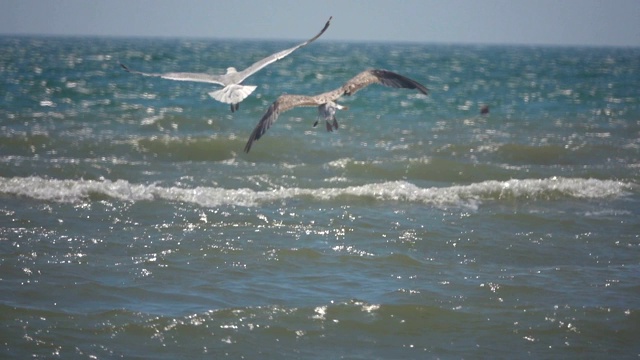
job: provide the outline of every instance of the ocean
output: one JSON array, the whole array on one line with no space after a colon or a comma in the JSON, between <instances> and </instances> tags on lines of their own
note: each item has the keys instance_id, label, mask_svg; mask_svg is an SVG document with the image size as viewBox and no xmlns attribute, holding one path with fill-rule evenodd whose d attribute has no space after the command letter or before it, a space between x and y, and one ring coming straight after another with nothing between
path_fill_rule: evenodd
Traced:
<instances>
[{"instance_id":1,"label":"ocean","mask_svg":"<svg viewBox=\"0 0 640 360\"><path fill-rule=\"evenodd\" d=\"M207 95L218 86L139 76L122 71L120 63L143 72L180 71L222 73L229 65L241 69L265 56L294 45L296 41L1 36L0 45L0 358L156 359L199 358L267 359L584 358L639 358L640 321L640 48L564 47L331 42L320 39L256 73L243 83L259 87L233 112ZM269 105L282 93L313 95L333 89L367 68L389 69L424 84L431 93L372 85L340 101L350 109L337 113L341 128L333 132L314 126L316 108L297 108L281 114L274 126L244 154L244 144ZM490 113L480 115L482 105L489 105Z\"/></svg>"}]
</instances>

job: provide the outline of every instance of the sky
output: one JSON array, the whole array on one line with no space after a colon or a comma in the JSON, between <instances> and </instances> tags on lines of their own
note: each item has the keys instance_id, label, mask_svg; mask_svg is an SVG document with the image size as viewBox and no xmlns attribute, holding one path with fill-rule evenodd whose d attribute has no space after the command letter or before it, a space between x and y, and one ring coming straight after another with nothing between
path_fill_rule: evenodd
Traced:
<instances>
[{"instance_id":1,"label":"sky","mask_svg":"<svg viewBox=\"0 0 640 360\"><path fill-rule=\"evenodd\" d=\"M322 39L326 41L367 41L472 44L512 44L640 47L640 0L361 0L99 0L0 0L0 34L144 37L292 40L306 39L317 32L331 15L332 23Z\"/></svg>"}]
</instances>

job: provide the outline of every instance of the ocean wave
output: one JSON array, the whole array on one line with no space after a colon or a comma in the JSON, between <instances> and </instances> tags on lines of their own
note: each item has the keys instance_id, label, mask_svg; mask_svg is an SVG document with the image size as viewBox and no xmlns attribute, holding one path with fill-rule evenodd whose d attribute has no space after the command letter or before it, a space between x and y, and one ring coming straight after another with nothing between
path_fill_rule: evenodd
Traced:
<instances>
[{"instance_id":1,"label":"ocean wave","mask_svg":"<svg viewBox=\"0 0 640 360\"><path fill-rule=\"evenodd\" d=\"M459 206L475 208L484 201L515 200L519 199L538 200L567 198L592 199L624 196L636 188L635 184L612 180L552 177L544 179L532 179L500 181L491 180L465 185L457 185L445 187L420 187L405 181L395 181L344 187L312 188L284 187L267 190L255 190L247 188L229 189L214 187L198 187L192 188L159 186L154 184L134 184L124 180L69 180L47 179L39 177L11 178L0 177L0 193L17 196L23 196L39 200L70 203L84 201L96 196L107 197L123 201L152 201L159 200L184 202L206 207L229 205L252 207L271 202L295 198L310 198L322 201L353 197L364 200L407 202L420 203L437 206Z\"/></svg>"}]
</instances>

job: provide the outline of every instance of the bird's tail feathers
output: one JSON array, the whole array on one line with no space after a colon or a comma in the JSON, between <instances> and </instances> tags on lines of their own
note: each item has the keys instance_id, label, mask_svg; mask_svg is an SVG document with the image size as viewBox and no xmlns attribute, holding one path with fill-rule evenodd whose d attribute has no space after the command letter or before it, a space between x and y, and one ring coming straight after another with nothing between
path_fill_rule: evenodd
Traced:
<instances>
[{"instance_id":1,"label":"bird's tail feathers","mask_svg":"<svg viewBox=\"0 0 640 360\"><path fill-rule=\"evenodd\" d=\"M241 102L253 92L258 86L232 84L234 85L229 85L219 90L213 91L208 93L211 97L218 101L225 103L232 104L236 104Z\"/></svg>"}]
</instances>

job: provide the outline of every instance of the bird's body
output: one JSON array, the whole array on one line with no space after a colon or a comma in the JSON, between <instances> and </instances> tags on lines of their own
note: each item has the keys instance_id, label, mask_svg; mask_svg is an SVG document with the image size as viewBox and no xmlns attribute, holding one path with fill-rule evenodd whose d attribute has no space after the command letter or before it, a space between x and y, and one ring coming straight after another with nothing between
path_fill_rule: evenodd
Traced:
<instances>
[{"instance_id":1,"label":"bird's body","mask_svg":"<svg viewBox=\"0 0 640 360\"><path fill-rule=\"evenodd\" d=\"M426 95L428 91L426 87L416 81L387 70L372 69L363 71L348 81L340 87L334 90L313 96L297 95L293 95L285 94L280 96L268 109L254 129L249 138L244 150L248 153L253 143L265 134L267 130L271 127L281 113L296 107L307 106L317 106L319 116L325 120L327 130L331 131L338 128L338 123L335 115L336 111L348 108L335 102L344 95L352 95L361 89L375 83L378 83L389 87L398 88L416 89L421 93ZM317 125L318 121L313 124Z\"/></svg>"},{"instance_id":2,"label":"bird's body","mask_svg":"<svg viewBox=\"0 0 640 360\"><path fill-rule=\"evenodd\" d=\"M130 70L127 66L121 64L122 68L128 72L145 76L149 76L158 77L169 80L199 82L215 84L224 86L224 88L207 93L214 99L221 102L230 104L231 111L233 112L239 108L239 103L252 93L258 87L253 85L241 85L244 80L268 65L281 59L287 56L299 48L303 47L312 42L322 35L330 25L331 16L323 28L317 35L310 39L293 47L273 54L256 62L242 71L238 71L232 67L227 68L226 73L222 75L212 75L204 73L177 72L161 73L148 73Z\"/></svg>"}]
</instances>

